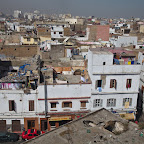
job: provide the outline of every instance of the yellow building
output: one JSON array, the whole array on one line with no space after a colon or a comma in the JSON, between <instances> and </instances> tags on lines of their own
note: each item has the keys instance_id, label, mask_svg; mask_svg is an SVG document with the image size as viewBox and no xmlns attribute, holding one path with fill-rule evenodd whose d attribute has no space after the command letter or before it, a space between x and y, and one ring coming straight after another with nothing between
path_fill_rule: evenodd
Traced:
<instances>
[{"instance_id":1,"label":"yellow building","mask_svg":"<svg viewBox=\"0 0 144 144\"><path fill-rule=\"evenodd\" d=\"M51 40L51 37L47 36L40 36L40 41L43 42L41 41Z\"/></svg>"},{"instance_id":2,"label":"yellow building","mask_svg":"<svg viewBox=\"0 0 144 144\"><path fill-rule=\"evenodd\" d=\"M29 36L21 36L21 43L24 45L37 45L40 40L40 38L39 37Z\"/></svg>"}]
</instances>

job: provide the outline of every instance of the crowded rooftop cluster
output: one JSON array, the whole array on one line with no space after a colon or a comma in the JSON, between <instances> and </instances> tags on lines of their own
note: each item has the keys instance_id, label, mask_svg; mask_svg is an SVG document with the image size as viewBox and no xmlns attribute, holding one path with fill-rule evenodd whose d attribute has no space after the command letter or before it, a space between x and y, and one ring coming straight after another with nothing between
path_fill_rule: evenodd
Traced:
<instances>
[{"instance_id":1,"label":"crowded rooftop cluster","mask_svg":"<svg viewBox=\"0 0 144 144\"><path fill-rule=\"evenodd\" d=\"M23 13L19 10L15 10L13 15L7 15L0 13L0 104L2 108L0 110L0 131L5 131L21 133L23 129L27 130L32 129L43 131L50 131L66 123L71 122L68 126L72 127L80 123L83 119L91 121L90 117L97 123L102 121L94 120L95 115L103 113L102 120L105 113L119 120L115 123L114 118L112 124L122 125L118 121L120 120L124 122L133 121L141 122L143 110L144 68L144 20L137 18L124 19L124 18L117 19L105 18L96 18L93 16L88 17L72 16L71 14L51 15L40 14L39 10L32 13ZM82 133L85 134L86 129L81 122ZM65 138L65 126L56 131L57 133L62 129ZM47 133L49 138L53 139L53 132ZM88 128L87 133L91 132L95 129ZM92 124L98 131L99 126ZM98 141L104 141L103 135ZM74 136L70 133L73 139L79 139ZM85 142L90 142L90 139L84 139ZM136 128L133 123L128 124ZM105 125L108 121L101 122ZM106 132L101 129L102 134ZM88 114L94 112L92 116ZM124 138L123 134L119 138ZM127 135L132 132L128 131Z\"/></svg>"}]
</instances>

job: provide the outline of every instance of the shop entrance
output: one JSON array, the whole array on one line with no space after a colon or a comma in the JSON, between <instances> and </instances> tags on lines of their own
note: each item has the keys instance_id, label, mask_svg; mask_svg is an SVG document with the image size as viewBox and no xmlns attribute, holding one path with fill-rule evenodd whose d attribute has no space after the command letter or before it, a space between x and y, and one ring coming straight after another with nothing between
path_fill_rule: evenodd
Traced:
<instances>
[{"instance_id":1,"label":"shop entrance","mask_svg":"<svg viewBox=\"0 0 144 144\"><path fill-rule=\"evenodd\" d=\"M56 128L56 121L51 121L49 122L51 129L52 130Z\"/></svg>"},{"instance_id":2,"label":"shop entrance","mask_svg":"<svg viewBox=\"0 0 144 144\"><path fill-rule=\"evenodd\" d=\"M20 120L12 120L12 132L17 131L21 131L21 127Z\"/></svg>"},{"instance_id":3,"label":"shop entrance","mask_svg":"<svg viewBox=\"0 0 144 144\"><path fill-rule=\"evenodd\" d=\"M27 124L28 129L34 129L35 127L35 120L29 120L28 119Z\"/></svg>"},{"instance_id":4,"label":"shop entrance","mask_svg":"<svg viewBox=\"0 0 144 144\"><path fill-rule=\"evenodd\" d=\"M67 123L71 121L72 120L62 120L64 121L59 121L59 126L60 126Z\"/></svg>"},{"instance_id":5,"label":"shop entrance","mask_svg":"<svg viewBox=\"0 0 144 144\"><path fill-rule=\"evenodd\" d=\"M41 130L44 131L48 129L47 120L41 120Z\"/></svg>"},{"instance_id":6,"label":"shop entrance","mask_svg":"<svg viewBox=\"0 0 144 144\"><path fill-rule=\"evenodd\" d=\"M6 120L0 120L0 130L1 132L5 132L6 130Z\"/></svg>"}]
</instances>

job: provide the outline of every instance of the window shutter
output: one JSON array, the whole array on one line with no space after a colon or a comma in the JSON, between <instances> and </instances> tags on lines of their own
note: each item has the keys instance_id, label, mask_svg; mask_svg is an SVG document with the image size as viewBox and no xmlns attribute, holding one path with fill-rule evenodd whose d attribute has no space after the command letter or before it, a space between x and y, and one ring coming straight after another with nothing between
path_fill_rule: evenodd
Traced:
<instances>
[{"instance_id":1,"label":"window shutter","mask_svg":"<svg viewBox=\"0 0 144 144\"><path fill-rule=\"evenodd\" d=\"M32 101L32 111L34 111L34 101Z\"/></svg>"},{"instance_id":2,"label":"window shutter","mask_svg":"<svg viewBox=\"0 0 144 144\"><path fill-rule=\"evenodd\" d=\"M71 101L69 105L70 107L71 109L72 107L72 103Z\"/></svg>"},{"instance_id":3,"label":"window shutter","mask_svg":"<svg viewBox=\"0 0 144 144\"><path fill-rule=\"evenodd\" d=\"M31 111L31 101L29 101L29 111Z\"/></svg>"},{"instance_id":4,"label":"window shutter","mask_svg":"<svg viewBox=\"0 0 144 144\"><path fill-rule=\"evenodd\" d=\"M13 101L9 100L9 111L12 111L12 102Z\"/></svg>"},{"instance_id":5,"label":"window shutter","mask_svg":"<svg viewBox=\"0 0 144 144\"><path fill-rule=\"evenodd\" d=\"M111 78L110 83L110 88L114 87L113 86L113 80Z\"/></svg>"},{"instance_id":6,"label":"window shutter","mask_svg":"<svg viewBox=\"0 0 144 144\"><path fill-rule=\"evenodd\" d=\"M16 113L16 104L14 100L14 110Z\"/></svg>"},{"instance_id":7,"label":"window shutter","mask_svg":"<svg viewBox=\"0 0 144 144\"><path fill-rule=\"evenodd\" d=\"M86 107L86 101L81 101L81 107Z\"/></svg>"},{"instance_id":8,"label":"window shutter","mask_svg":"<svg viewBox=\"0 0 144 144\"><path fill-rule=\"evenodd\" d=\"M126 84L126 88L128 88L128 80L127 78Z\"/></svg>"},{"instance_id":9,"label":"window shutter","mask_svg":"<svg viewBox=\"0 0 144 144\"><path fill-rule=\"evenodd\" d=\"M62 102L62 108L64 108L64 102Z\"/></svg>"},{"instance_id":10,"label":"window shutter","mask_svg":"<svg viewBox=\"0 0 144 144\"><path fill-rule=\"evenodd\" d=\"M115 90L117 87L117 82L118 81L114 80L114 84Z\"/></svg>"},{"instance_id":11,"label":"window shutter","mask_svg":"<svg viewBox=\"0 0 144 144\"><path fill-rule=\"evenodd\" d=\"M30 100L29 103L29 111L34 111L34 100Z\"/></svg>"},{"instance_id":12,"label":"window shutter","mask_svg":"<svg viewBox=\"0 0 144 144\"><path fill-rule=\"evenodd\" d=\"M130 87L131 87L132 79L129 80Z\"/></svg>"}]
</instances>

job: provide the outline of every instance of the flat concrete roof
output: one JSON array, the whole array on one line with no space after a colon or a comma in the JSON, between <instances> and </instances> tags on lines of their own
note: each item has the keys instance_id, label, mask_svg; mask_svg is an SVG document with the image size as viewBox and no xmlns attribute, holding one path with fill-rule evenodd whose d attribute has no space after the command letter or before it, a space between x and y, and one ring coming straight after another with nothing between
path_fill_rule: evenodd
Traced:
<instances>
[{"instance_id":1,"label":"flat concrete roof","mask_svg":"<svg viewBox=\"0 0 144 144\"><path fill-rule=\"evenodd\" d=\"M143 143L143 137L139 136L142 131L143 130L138 130L138 125L132 122L128 122L127 120L123 119L115 114L103 108L99 110L89 114L83 117L70 122L44 134L34 138L29 141L23 142L26 144L75 144L96 144L94 143L103 144L126 144L124 143L133 144L133 143L138 144ZM105 129L106 124L110 123L108 122L115 122L123 124L123 125L128 129L120 134L115 134L109 130ZM91 122L91 126L87 123Z\"/></svg>"}]
</instances>

